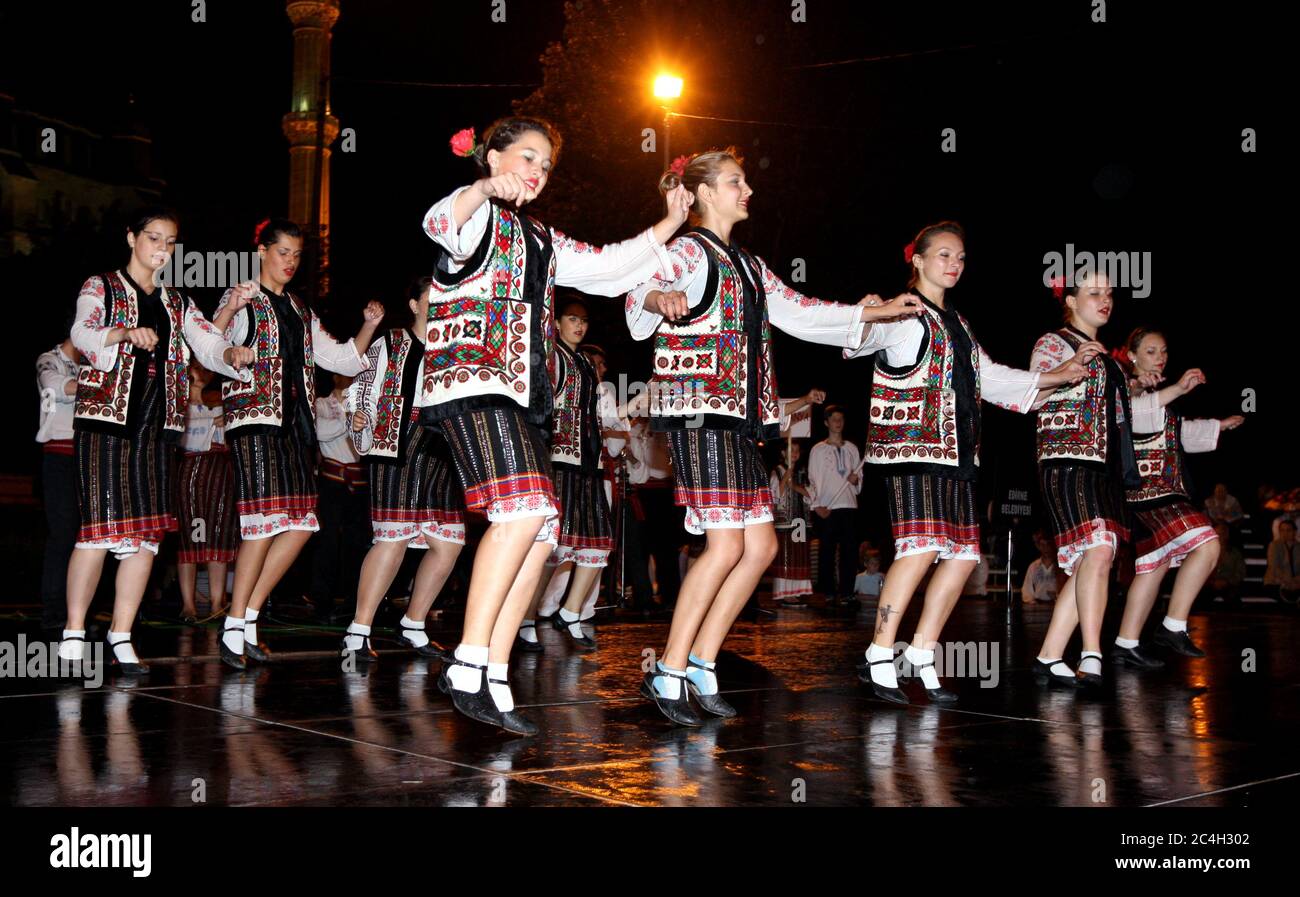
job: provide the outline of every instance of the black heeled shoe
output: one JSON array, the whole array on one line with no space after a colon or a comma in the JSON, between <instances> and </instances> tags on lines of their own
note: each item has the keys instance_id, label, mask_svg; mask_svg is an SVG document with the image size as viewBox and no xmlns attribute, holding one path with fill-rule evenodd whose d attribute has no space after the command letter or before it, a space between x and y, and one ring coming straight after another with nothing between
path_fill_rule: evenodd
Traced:
<instances>
[{"instance_id":1,"label":"black heeled shoe","mask_svg":"<svg viewBox=\"0 0 1300 897\"><path fill-rule=\"evenodd\" d=\"M340 642L341 656L345 661L352 654L356 666L367 666L379 660L377 653L372 648L369 635L363 637L363 646L358 649L350 649L347 644L347 635L356 633L347 633Z\"/></svg>"},{"instance_id":2,"label":"black heeled shoe","mask_svg":"<svg viewBox=\"0 0 1300 897\"><path fill-rule=\"evenodd\" d=\"M581 636L574 636L571 629L572 623L564 623L560 627L569 641L576 647L583 650L594 650L598 647L595 639L583 632ZM581 630L581 620L573 622L578 623Z\"/></svg>"},{"instance_id":3,"label":"black heeled shoe","mask_svg":"<svg viewBox=\"0 0 1300 897\"><path fill-rule=\"evenodd\" d=\"M1184 656L1195 658L1202 658L1206 656L1204 651L1199 648L1191 639L1186 631L1174 632L1161 625L1152 638L1152 642Z\"/></svg>"},{"instance_id":4,"label":"black heeled shoe","mask_svg":"<svg viewBox=\"0 0 1300 897\"><path fill-rule=\"evenodd\" d=\"M715 716L728 719L738 716L738 711L717 693L710 695L702 694L699 688L688 676L687 681L688 690L702 709ZM713 672L700 667L692 665L687 670L698 669L708 672Z\"/></svg>"},{"instance_id":5,"label":"black heeled shoe","mask_svg":"<svg viewBox=\"0 0 1300 897\"><path fill-rule=\"evenodd\" d=\"M269 649L265 644L249 642L246 637L245 641L244 654L248 659L259 663L265 663L270 661L271 657Z\"/></svg>"},{"instance_id":6,"label":"black heeled shoe","mask_svg":"<svg viewBox=\"0 0 1300 897\"><path fill-rule=\"evenodd\" d=\"M150 669L147 664L136 662L124 662L117 659L113 649L114 643L106 642L111 660L109 665L116 666L123 674L130 675L145 675L149 673ZM124 644L131 645L131 638L129 637L114 644L120 645Z\"/></svg>"},{"instance_id":7,"label":"black heeled shoe","mask_svg":"<svg viewBox=\"0 0 1300 897\"><path fill-rule=\"evenodd\" d=\"M935 689L926 688L922 682L925 693L932 703L949 705L957 703L959 699L955 693L942 687ZM914 679L921 682L919 672L922 668L934 668L934 661L918 666L912 667L912 672L900 674L902 679Z\"/></svg>"},{"instance_id":8,"label":"black heeled shoe","mask_svg":"<svg viewBox=\"0 0 1300 897\"><path fill-rule=\"evenodd\" d=\"M690 705L687 685L688 681L684 675L660 670L645 673L640 688L640 694L653 702L663 715L675 724L694 727L703 726L703 721ZM659 695L653 684L653 679L658 675L682 680L678 698L673 700Z\"/></svg>"},{"instance_id":9,"label":"black heeled shoe","mask_svg":"<svg viewBox=\"0 0 1300 897\"><path fill-rule=\"evenodd\" d=\"M470 718L521 735L535 735L539 729L534 723L516 710L502 712L496 706L489 689L489 683L508 684L505 680L490 679L487 674L487 667L458 660L452 663L481 671L480 689L472 693L455 689L451 684L447 675L449 665L445 665L439 676L439 689L451 697L455 710Z\"/></svg>"},{"instance_id":10,"label":"black heeled shoe","mask_svg":"<svg viewBox=\"0 0 1300 897\"><path fill-rule=\"evenodd\" d=\"M1115 664L1129 667L1138 670L1154 670L1164 668L1165 662L1140 651L1140 646L1132 648L1126 648L1116 645L1111 648L1110 658Z\"/></svg>"},{"instance_id":11,"label":"black heeled shoe","mask_svg":"<svg viewBox=\"0 0 1300 897\"><path fill-rule=\"evenodd\" d=\"M445 650L431 640L422 645L415 645L410 639L406 638L405 633L424 632L422 627L409 627L404 624L403 618L399 617L398 624L395 628L395 632L399 644L414 651L421 656L441 659L447 656Z\"/></svg>"},{"instance_id":12,"label":"black heeled shoe","mask_svg":"<svg viewBox=\"0 0 1300 897\"><path fill-rule=\"evenodd\" d=\"M509 711L497 711L499 718L498 726L503 729L512 733L525 736L532 736L537 734L539 730L537 725L517 709L513 709ZM487 692L488 701L495 707L495 703L490 694L489 685L493 683L509 686L508 681L486 677L486 681L479 690Z\"/></svg>"},{"instance_id":13,"label":"black heeled shoe","mask_svg":"<svg viewBox=\"0 0 1300 897\"><path fill-rule=\"evenodd\" d=\"M543 645L538 641L531 641L524 639L520 633L516 633L514 644L515 649L525 653L543 653L545 649ZM536 623L523 623L520 628L530 628L534 630L534 634L536 634Z\"/></svg>"},{"instance_id":14,"label":"black heeled shoe","mask_svg":"<svg viewBox=\"0 0 1300 897\"><path fill-rule=\"evenodd\" d=\"M1074 675L1055 674L1050 669L1058 660L1049 665L1036 658L1033 664L1032 671L1037 682L1041 685L1055 685L1068 688L1078 688L1080 684L1078 677Z\"/></svg>"},{"instance_id":15,"label":"black heeled shoe","mask_svg":"<svg viewBox=\"0 0 1300 897\"><path fill-rule=\"evenodd\" d=\"M875 682L870 673L870 667L879 664L893 664L894 660L890 658L871 662L864 662L857 665L858 677L860 682L871 685L875 694L883 699L892 703L903 705L909 705L910 701L901 689L888 687Z\"/></svg>"},{"instance_id":16,"label":"black heeled shoe","mask_svg":"<svg viewBox=\"0 0 1300 897\"><path fill-rule=\"evenodd\" d=\"M1104 677L1100 674L1088 673L1080 669L1076 674L1080 687L1089 690L1094 690L1101 687L1104 683ZM1102 658L1096 658L1100 664ZM1080 663L1081 665L1084 658L1081 658Z\"/></svg>"},{"instance_id":17,"label":"black heeled shoe","mask_svg":"<svg viewBox=\"0 0 1300 897\"><path fill-rule=\"evenodd\" d=\"M243 653L238 653L231 649L224 640L224 635L227 630L223 628L219 634L218 640L220 652L220 657L222 662L235 669L243 671L247 668L247 663ZM242 633L244 627L242 623L238 626L228 631L238 630Z\"/></svg>"}]
</instances>

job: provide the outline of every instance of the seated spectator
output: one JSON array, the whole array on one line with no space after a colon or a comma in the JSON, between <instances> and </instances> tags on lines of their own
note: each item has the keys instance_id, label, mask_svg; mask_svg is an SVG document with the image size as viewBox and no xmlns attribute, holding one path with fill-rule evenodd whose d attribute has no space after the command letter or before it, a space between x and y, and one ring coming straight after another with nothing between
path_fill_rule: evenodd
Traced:
<instances>
[{"instance_id":1,"label":"seated spectator","mask_svg":"<svg viewBox=\"0 0 1300 897\"><path fill-rule=\"evenodd\" d=\"M1264 578L1264 584L1271 594L1279 600L1288 603L1295 603L1300 592L1300 547L1296 542L1296 524L1289 519L1282 521L1279 527L1279 537L1270 544L1267 556L1267 566Z\"/></svg>"},{"instance_id":2,"label":"seated spectator","mask_svg":"<svg viewBox=\"0 0 1300 897\"><path fill-rule=\"evenodd\" d=\"M1028 567L1021 590L1023 603L1029 605L1041 602L1052 602L1056 600L1062 575L1056 561L1057 551L1054 541L1041 530L1034 533L1034 543L1040 554Z\"/></svg>"},{"instance_id":3,"label":"seated spectator","mask_svg":"<svg viewBox=\"0 0 1300 897\"><path fill-rule=\"evenodd\" d=\"M1246 570L1244 557L1240 549L1231 543L1229 528L1224 523L1216 524L1214 528L1220 542L1220 551L1218 563L1206 586L1206 593L1213 598L1222 597L1227 603L1239 603Z\"/></svg>"},{"instance_id":4,"label":"seated spectator","mask_svg":"<svg viewBox=\"0 0 1300 897\"><path fill-rule=\"evenodd\" d=\"M1215 486L1213 495L1205 500L1205 509L1212 522L1217 523L1221 522L1232 526L1239 522L1244 515L1240 502L1228 492L1225 484L1220 483Z\"/></svg>"},{"instance_id":5,"label":"seated spectator","mask_svg":"<svg viewBox=\"0 0 1300 897\"><path fill-rule=\"evenodd\" d=\"M860 598L878 598L883 587L884 577L881 567L879 554L873 554L866 557L863 572L859 573L855 580L855 594Z\"/></svg>"}]
</instances>

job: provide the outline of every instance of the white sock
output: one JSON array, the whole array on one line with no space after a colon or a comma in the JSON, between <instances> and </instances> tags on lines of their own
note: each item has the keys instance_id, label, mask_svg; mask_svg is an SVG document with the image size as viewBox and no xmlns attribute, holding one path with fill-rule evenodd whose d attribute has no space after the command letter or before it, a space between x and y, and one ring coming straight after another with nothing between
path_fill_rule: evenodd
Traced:
<instances>
[{"instance_id":1,"label":"white sock","mask_svg":"<svg viewBox=\"0 0 1300 897\"><path fill-rule=\"evenodd\" d=\"M562 621L569 624L568 628L569 634L576 638L582 638L584 634L581 625L581 617L580 613L575 613L562 607L559 611L559 615Z\"/></svg>"},{"instance_id":2,"label":"white sock","mask_svg":"<svg viewBox=\"0 0 1300 897\"><path fill-rule=\"evenodd\" d=\"M1100 675L1102 671L1102 654L1095 652L1090 652L1086 651L1081 654L1080 668L1080 672L1096 675Z\"/></svg>"},{"instance_id":3,"label":"white sock","mask_svg":"<svg viewBox=\"0 0 1300 897\"><path fill-rule=\"evenodd\" d=\"M685 675L686 671L669 668L660 661L656 664L661 673L671 673L675 676L660 675L656 676L652 679L652 685L660 696L670 700L677 700L680 695L682 680L675 677Z\"/></svg>"},{"instance_id":4,"label":"white sock","mask_svg":"<svg viewBox=\"0 0 1300 897\"><path fill-rule=\"evenodd\" d=\"M519 631L520 638L531 643L538 643L539 640L536 631L535 624L535 620L526 618L523 622Z\"/></svg>"},{"instance_id":5,"label":"white sock","mask_svg":"<svg viewBox=\"0 0 1300 897\"><path fill-rule=\"evenodd\" d=\"M489 680L502 680L501 683L489 681L489 692L498 710L504 713L509 712L515 708L510 687L507 680L507 672L508 664L502 663L488 663L487 665Z\"/></svg>"},{"instance_id":6,"label":"white sock","mask_svg":"<svg viewBox=\"0 0 1300 897\"><path fill-rule=\"evenodd\" d=\"M921 678L923 686L928 689L937 689L941 687L939 678L933 666L922 666L928 664L932 664L934 660L934 651L920 649L913 645L909 645L904 652L904 656L915 672Z\"/></svg>"},{"instance_id":7,"label":"white sock","mask_svg":"<svg viewBox=\"0 0 1300 897\"><path fill-rule=\"evenodd\" d=\"M243 654L245 634L243 620L227 615L225 619L223 632L221 637L223 641L230 650L238 654Z\"/></svg>"},{"instance_id":8,"label":"white sock","mask_svg":"<svg viewBox=\"0 0 1300 897\"><path fill-rule=\"evenodd\" d=\"M425 633L425 623L421 621L416 621L405 615L401 619L399 625L399 633L401 637L409 642L415 647L422 647L431 641Z\"/></svg>"},{"instance_id":9,"label":"white sock","mask_svg":"<svg viewBox=\"0 0 1300 897\"><path fill-rule=\"evenodd\" d=\"M1040 656L1036 659L1049 667L1049 671L1052 675L1073 677L1075 673L1068 665L1064 663L1062 658L1052 659L1048 659Z\"/></svg>"},{"instance_id":10,"label":"white sock","mask_svg":"<svg viewBox=\"0 0 1300 897\"><path fill-rule=\"evenodd\" d=\"M114 632L110 630L107 635L107 640L113 651L115 657L119 663L139 663L139 659L130 643L130 632Z\"/></svg>"},{"instance_id":11,"label":"white sock","mask_svg":"<svg viewBox=\"0 0 1300 897\"><path fill-rule=\"evenodd\" d=\"M1177 620L1171 617L1166 616L1163 621L1163 626L1167 629L1173 632L1187 632L1188 628L1187 620Z\"/></svg>"},{"instance_id":12,"label":"white sock","mask_svg":"<svg viewBox=\"0 0 1300 897\"><path fill-rule=\"evenodd\" d=\"M246 608L244 620L245 624L244 631L244 638L246 642L256 645L258 644L256 626L256 622L259 612L251 608Z\"/></svg>"},{"instance_id":13,"label":"white sock","mask_svg":"<svg viewBox=\"0 0 1300 897\"><path fill-rule=\"evenodd\" d=\"M364 646L366 637L370 635L371 627L367 625L359 624L354 621L348 626L344 641L348 651L360 651Z\"/></svg>"},{"instance_id":14,"label":"white sock","mask_svg":"<svg viewBox=\"0 0 1300 897\"><path fill-rule=\"evenodd\" d=\"M480 689L482 671L459 664L453 664L448 670L447 675L452 687L461 691L476 692ZM483 666L487 664L489 650L488 646L475 646L462 643L456 648L454 656L456 660Z\"/></svg>"},{"instance_id":15,"label":"white sock","mask_svg":"<svg viewBox=\"0 0 1300 897\"><path fill-rule=\"evenodd\" d=\"M1115 641L1116 646L1127 649L1137 648L1139 645L1139 640L1133 639L1128 639L1117 637Z\"/></svg>"},{"instance_id":16,"label":"white sock","mask_svg":"<svg viewBox=\"0 0 1300 897\"><path fill-rule=\"evenodd\" d=\"M688 657L689 663L686 674L688 679L698 690L703 695L716 695L719 690L715 670L716 662L706 662L691 653Z\"/></svg>"},{"instance_id":17,"label":"white sock","mask_svg":"<svg viewBox=\"0 0 1300 897\"><path fill-rule=\"evenodd\" d=\"M894 653L892 648L883 647L872 643L866 651L866 658L869 664L870 675L873 683L890 688L897 688L897 677L896 670L893 664ZM874 663L881 660L887 660L891 663Z\"/></svg>"},{"instance_id":18,"label":"white sock","mask_svg":"<svg viewBox=\"0 0 1300 897\"><path fill-rule=\"evenodd\" d=\"M58 651L58 657L63 660L80 661L84 659L85 642L78 639L84 639L86 630L74 630L64 629ZM77 639L70 640L74 637Z\"/></svg>"}]
</instances>

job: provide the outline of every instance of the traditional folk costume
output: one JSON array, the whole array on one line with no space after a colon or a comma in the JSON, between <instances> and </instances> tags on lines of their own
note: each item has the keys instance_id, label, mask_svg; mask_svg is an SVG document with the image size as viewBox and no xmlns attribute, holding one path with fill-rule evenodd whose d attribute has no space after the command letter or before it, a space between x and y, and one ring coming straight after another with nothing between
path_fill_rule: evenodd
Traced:
<instances>
[{"instance_id":1,"label":"traditional folk costume","mask_svg":"<svg viewBox=\"0 0 1300 897\"><path fill-rule=\"evenodd\" d=\"M773 521L772 495L757 441L779 435L781 414L772 359L771 324L803 340L848 348L863 340L860 308L806 297L784 284L759 258L699 226L669 243L673 264L671 276L658 276L629 293L625 312L630 332L636 340L655 336L650 411L652 429L667 432L676 480L675 499L686 508L685 529L697 535L711 529L747 527ZM692 656L687 670L660 669L646 674L640 691L674 721L698 723L681 683L687 679L704 709L728 717L736 713L718 695L713 661ZM684 291L690 308L687 318L674 323L644 309L645 296L652 291Z\"/></svg>"},{"instance_id":2,"label":"traditional folk costume","mask_svg":"<svg viewBox=\"0 0 1300 897\"><path fill-rule=\"evenodd\" d=\"M179 562L197 564L234 562L238 547L238 525L235 512L234 477L229 451L224 440L224 428L216 423L223 410L198 403L190 403L182 448L183 452L176 488L176 504L180 535Z\"/></svg>"},{"instance_id":3,"label":"traditional folk costume","mask_svg":"<svg viewBox=\"0 0 1300 897\"><path fill-rule=\"evenodd\" d=\"M800 527L800 522L807 523L807 506L804 496L793 487L807 484L806 470L797 468L791 488L783 490L782 484L787 472L786 466L777 464L770 478L770 489L774 503L774 522L779 543L778 553L770 568L772 579L772 599L793 604L800 596L812 595L809 542L806 538L795 538L796 534L806 537L806 526Z\"/></svg>"},{"instance_id":4,"label":"traditional folk costume","mask_svg":"<svg viewBox=\"0 0 1300 897\"><path fill-rule=\"evenodd\" d=\"M315 365L349 376L360 373L367 365L351 339L341 343L325 332L314 312L293 293L278 294L261 284L258 293L232 318L225 331L233 344L253 348L252 378L244 382L227 382L222 385L226 438L232 454L237 480L241 535L244 540L265 539L290 530L318 531L317 490L313 471L317 441L315 426ZM218 306L218 314L229 300L232 290L228 290Z\"/></svg>"},{"instance_id":5,"label":"traditional folk costume","mask_svg":"<svg viewBox=\"0 0 1300 897\"><path fill-rule=\"evenodd\" d=\"M555 372L554 425L550 457L556 490L562 513L559 543L549 562L557 566L569 560L578 566L604 568L612 547L612 531L601 460L600 420L597 408L597 381L594 366L583 353L571 350L560 340L555 343Z\"/></svg>"},{"instance_id":6,"label":"traditional folk costume","mask_svg":"<svg viewBox=\"0 0 1300 897\"><path fill-rule=\"evenodd\" d=\"M430 290L429 319L424 355L422 424L439 429L449 444L468 508L484 512L492 523L537 516L547 519L536 540L559 544L559 507L553 484L546 431L552 424L556 356L553 303L556 284L599 295L619 295L672 264L650 228L634 239L601 247L579 242L519 211L495 202L482 203L457 231L452 210L462 187L434 205L424 217L424 231L442 250ZM533 725L515 717L504 665L487 664L488 646L459 646L446 683L461 710L474 718L531 730Z\"/></svg>"},{"instance_id":7,"label":"traditional folk costume","mask_svg":"<svg viewBox=\"0 0 1300 897\"><path fill-rule=\"evenodd\" d=\"M79 367L78 362L64 353L62 344L38 356L36 364L38 391L40 395L40 425L35 439L42 446L42 497L47 526L47 535L42 571L42 628L50 629L61 628L66 621L67 602L66 591L68 563L78 536L79 520L74 436L74 413L75 395L67 392L68 383L77 383Z\"/></svg>"}]
</instances>

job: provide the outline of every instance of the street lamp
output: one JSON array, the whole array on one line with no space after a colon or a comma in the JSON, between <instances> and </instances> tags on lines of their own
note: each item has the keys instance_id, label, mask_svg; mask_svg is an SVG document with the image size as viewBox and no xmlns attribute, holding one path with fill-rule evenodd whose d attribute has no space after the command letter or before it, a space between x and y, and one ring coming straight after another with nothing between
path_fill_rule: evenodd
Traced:
<instances>
[{"instance_id":1,"label":"street lamp","mask_svg":"<svg viewBox=\"0 0 1300 897\"><path fill-rule=\"evenodd\" d=\"M656 76L653 86L653 92L655 97L660 100L664 113L664 133L665 159L664 168L667 169L671 163L670 148L670 133L671 101L680 98L684 81L681 77L665 73Z\"/></svg>"}]
</instances>

